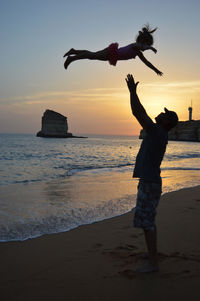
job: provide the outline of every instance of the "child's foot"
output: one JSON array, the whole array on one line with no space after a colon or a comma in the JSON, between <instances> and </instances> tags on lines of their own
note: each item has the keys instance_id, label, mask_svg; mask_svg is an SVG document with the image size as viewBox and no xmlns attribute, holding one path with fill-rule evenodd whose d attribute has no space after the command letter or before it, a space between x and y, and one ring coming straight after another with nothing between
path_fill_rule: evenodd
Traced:
<instances>
[{"instance_id":1,"label":"child's foot","mask_svg":"<svg viewBox=\"0 0 200 301\"><path fill-rule=\"evenodd\" d=\"M72 57L68 56L64 64L64 68L67 69L67 68L72 61L73 61Z\"/></svg>"},{"instance_id":2,"label":"child's foot","mask_svg":"<svg viewBox=\"0 0 200 301\"><path fill-rule=\"evenodd\" d=\"M72 54L76 54L75 51L76 50L72 48L66 53L65 54L63 57L65 57Z\"/></svg>"}]
</instances>

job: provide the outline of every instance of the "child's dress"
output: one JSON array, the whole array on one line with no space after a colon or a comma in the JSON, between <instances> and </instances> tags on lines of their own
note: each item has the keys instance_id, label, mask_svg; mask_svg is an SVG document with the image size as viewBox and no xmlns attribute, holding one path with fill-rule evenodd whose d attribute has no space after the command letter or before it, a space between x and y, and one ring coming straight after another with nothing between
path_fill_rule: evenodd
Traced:
<instances>
[{"instance_id":1,"label":"child's dress","mask_svg":"<svg viewBox=\"0 0 200 301\"><path fill-rule=\"evenodd\" d=\"M124 47L120 47L118 50L118 43L111 43L108 48L109 62L110 64L115 66L118 60L126 60L131 59L136 57L137 53L136 49L132 46L134 45L133 43L128 45Z\"/></svg>"}]
</instances>

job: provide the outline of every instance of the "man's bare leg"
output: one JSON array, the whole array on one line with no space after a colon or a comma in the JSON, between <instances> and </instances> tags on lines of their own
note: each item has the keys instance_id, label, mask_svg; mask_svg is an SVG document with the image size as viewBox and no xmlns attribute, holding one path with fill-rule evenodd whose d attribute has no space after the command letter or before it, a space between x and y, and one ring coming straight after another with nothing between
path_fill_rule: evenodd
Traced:
<instances>
[{"instance_id":1,"label":"man's bare leg","mask_svg":"<svg viewBox=\"0 0 200 301\"><path fill-rule=\"evenodd\" d=\"M144 228L145 239L148 252L149 255L148 264L147 264L138 270L138 272L155 272L159 270L158 260L157 247L157 233L156 226L154 230L145 230Z\"/></svg>"}]
</instances>

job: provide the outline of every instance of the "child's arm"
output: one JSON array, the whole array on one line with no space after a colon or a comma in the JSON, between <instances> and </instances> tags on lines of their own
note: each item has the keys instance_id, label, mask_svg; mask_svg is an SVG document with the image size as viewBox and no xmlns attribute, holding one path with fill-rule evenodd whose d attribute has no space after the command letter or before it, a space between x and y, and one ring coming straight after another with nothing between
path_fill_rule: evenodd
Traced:
<instances>
[{"instance_id":1,"label":"child's arm","mask_svg":"<svg viewBox=\"0 0 200 301\"><path fill-rule=\"evenodd\" d=\"M151 50L155 53L157 53L157 51L154 47L146 45L143 45L143 50Z\"/></svg>"},{"instance_id":2,"label":"child's arm","mask_svg":"<svg viewBox=\"0 0 200 301\"><path fill-rule=\"evenodd\" d=\"M149 46L148 50L149 48L151 50L155 53L157 53L157 49L153 48L155 47Z\"/></svg>"},{"instance_id":3,"label":"child's arm","mask_svg":"<svg viewBox=\"0 0 200 301\"><path fill-rule=\"evenodd\" d=\"M158 73L156 74L161 76L164 74L160 71L146 59L142 53L143 52L138 52L138 56L144 64L150 68L155 72Z\"/></svg>"},{"instance_id":4,"label":"child's arm","mask_svg":"<svg viewBox=\"0 0 200 301\"><path fill-rule=\"evenodd\" d=\"M143 50L143 51L147 50L151 50L155 53L157 53L157 49L156 49L153 47L145 44L137 43L135 45L138 49L139 50Z\"/></svg>"}]
</instances>

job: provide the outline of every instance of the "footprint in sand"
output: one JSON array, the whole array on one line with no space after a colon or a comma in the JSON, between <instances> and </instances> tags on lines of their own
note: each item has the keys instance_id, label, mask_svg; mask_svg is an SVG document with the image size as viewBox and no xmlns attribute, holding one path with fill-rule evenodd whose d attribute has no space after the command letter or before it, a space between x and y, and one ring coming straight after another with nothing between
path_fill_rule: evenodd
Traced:
<instances>
[{"instance_id":1,"label":"footprint in sand","mask_svg":"<svg viewBox=\"0 0 200 301\"><path fill-rule=\"evenodd\" d=\"M93 248L87 251L90 252L96 252L97 250L98 249L104 246L102 245L104 244L98 243L95 244L91 247Z\"/></svg>"},{"instance_id":2,"label":"footprint in sand","mask_svg":"<svg viewBox=\"0 0 200 301\"><path fill-rule=\"evenodd\" d=\"M125 244L127 245L122 245L115 248L115 250L126 250L131 251L129 250L137 249L137 247L131 244Z\"/></svg>"},{"instance_id":3,"label":"footprint in sand","mask_svg":"<svg viewBox=\"0 0 200 301\"><path fill-rule=\"evenodd\" d=\"M103 246L104 245L100 243L96 243L93 247L95 248L99 248Z\"/></svg>"},{"instance_id":4,"label":"footprint in sand","mask_svg":"<svg viewBox=\"0 0 200 301\"><path fill-rule=\"evenodd\" d=\"M173 276L183 276L184 274L188 274L192 272L189 270L182 270L184 271L171 272L167 272L160 275L162 278L171 278Z\"/></svg>"},{"instance_id":5,"label":"footprint in sand","mask_svg":"<svg viewBox=\"0 0 200 301\"><path fill-rule=\"evenodd\" d=\"M140 238L138 237L142 234L136 234L138 235L135 234L130 235L131 238Z\"/></svg>"},{"instance_id":6,"label":"footprint in sand","mask_svg":"<svg viewBox=\"0 0 200 301\"><path fill-rule=\"evenodd\" d=\"M126 270L120 271L119 274L129 279L132 279L136 277L137 276L137 272L133 270L127 269Z\"/></svg>"}]
</instances>

